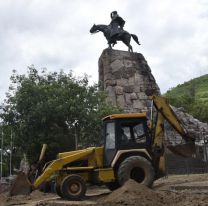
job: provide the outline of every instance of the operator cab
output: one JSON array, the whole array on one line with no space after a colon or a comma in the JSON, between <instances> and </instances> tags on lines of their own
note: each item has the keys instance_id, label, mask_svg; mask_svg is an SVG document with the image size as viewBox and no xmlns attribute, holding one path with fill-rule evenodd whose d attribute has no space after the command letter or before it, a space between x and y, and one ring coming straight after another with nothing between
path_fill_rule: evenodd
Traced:
<instances>
[{"instance_id":1,"label":"operator cab","mask_svg":"<svg viewBox=\"0 0 208 206\"><path fill-rule=\"evenodd\" d=\"M134 149L147 148L147 150L150 146L150 142L149 131L147 124L147 122L146 113L133 113L131 114L113 114L104 118L103 120L104 124L104 151L105 159L104 157L105 165L106 167L110 166L113 159L117 152L117 151L122 150L129 150Z\"/></svg>"}]
</instances>

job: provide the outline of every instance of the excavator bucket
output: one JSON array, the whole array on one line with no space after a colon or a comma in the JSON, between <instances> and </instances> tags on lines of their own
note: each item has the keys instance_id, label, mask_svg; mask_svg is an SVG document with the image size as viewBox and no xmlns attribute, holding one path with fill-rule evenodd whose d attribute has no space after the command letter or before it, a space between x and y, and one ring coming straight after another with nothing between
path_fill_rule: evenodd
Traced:
<instances>
[{"instance_id":1,"label":"excavator bucket","mask_svg":"<svg viewBox=\"0 0 208 206\"><path fill-rule=\"evenodd\" d=\"M32 186L25 173L23 172L19 172L12 185L10 191L9 195L11 196L20 195L28 195L30 194L32 190Z\"/></svg>"},{"instance_id":2,"label":"excavator bucket","mask_svg":"<svg viewBox=\"0 0 208 206\"><path fill-rule=\"evenodd\" d=\"M31 193L32 189L32 185L28 178L28 176L22 171L18 173L17 176L14 181L11 187L9 194L10 196L21 195L29 195ZM46 144L43 144L41 152L39 158L38 163L36 165L30 173L31 174L33 174L37 169L41 161L43 160L47 146Z\"/></svg>"},{"instance_id":3,"label":"excavator bucket","mask_svg":"<svg viewBox=\"0 0 208 206\"><path fill-rule=\"evenodd\" d=\"M193 142L188 142L190 143L186 143L177 145L168 145L167 148L173 153L180 156L188 158L186 157L192 157L193 153L194 155L196 151L196 148L194 142L192 143Z\"/></svg>"}]
</instances>

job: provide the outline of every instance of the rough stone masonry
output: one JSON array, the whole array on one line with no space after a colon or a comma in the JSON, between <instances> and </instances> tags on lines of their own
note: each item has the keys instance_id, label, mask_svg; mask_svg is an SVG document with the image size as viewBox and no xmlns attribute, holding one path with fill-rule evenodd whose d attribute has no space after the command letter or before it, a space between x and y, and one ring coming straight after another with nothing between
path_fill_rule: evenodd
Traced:
<instances>
[{"instance_id":1,"label":"rough stone masonry","mask_svg":"<svg viewBox=\"0 0 208 206\"><path fill-rule=\"evenodd\" d=\"M122 108L126 112L147 112L149 107L151 106L151 101L147 101L151 95L160 95L160 90L151 72L151 70L142 54L138 53L132 53L124 51L105 49L100 57L99 62L99 83L100 89L107 92L107 102L115 106Z\"/></svg>"}]
</instances>

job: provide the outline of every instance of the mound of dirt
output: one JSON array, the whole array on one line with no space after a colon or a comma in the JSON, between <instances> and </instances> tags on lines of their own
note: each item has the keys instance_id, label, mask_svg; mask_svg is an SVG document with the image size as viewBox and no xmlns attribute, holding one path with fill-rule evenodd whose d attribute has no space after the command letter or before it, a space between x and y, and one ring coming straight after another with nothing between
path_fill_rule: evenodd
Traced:
<instances>
[{"instance_id":1,"label":"mound of dirt","mask_svg":"<svg viewBox=\"0 0 208 206\"><path fill-rule=\"evenodd\" d=\"M49 199L55 196L53 195L55 194L44 193L37 190L35 191L34 191L29 195L25 195L9 196L8 192L6 193L1 193L0 196L0 206L6 206L21 205L30 204L30 202L35 202L40 200Z\"/></svg>"},{"instance_id":2,"label":"mound of dirt","mask_svg":"<svg viewBox=\"0 0 208 206\"><path fill-rule=\"evenodd\" d=\"M122 187L114 191L105 198L102 202L107 205L128 205L147 206L159 206L167 204L167 201L164 195L160 194L145 186L138 183L131 179L125 183Z\"/></svg>"},{"instance_id":3,"label":"mound of dirt","mask_svg":"<svg viewBox=\"0 0 208 206\"><path fill-rule=\"evenodd\" d=\"M133 206L162 206L166 205L171 206L196 206L194 205L201 206L208 206L208 194L207 196L208 191L205 191L205 194L200 191L196 191L194 192L198 194L193 194L186 190L182 191L164 190L154 190L146 187L146 186L139 184L133 180L131 179L125 183L122 187L114 191L103 199L99 201L100 205L106 205L116 206L120 205L122 206L126 205Z\"/></svg>"}]
</instances>

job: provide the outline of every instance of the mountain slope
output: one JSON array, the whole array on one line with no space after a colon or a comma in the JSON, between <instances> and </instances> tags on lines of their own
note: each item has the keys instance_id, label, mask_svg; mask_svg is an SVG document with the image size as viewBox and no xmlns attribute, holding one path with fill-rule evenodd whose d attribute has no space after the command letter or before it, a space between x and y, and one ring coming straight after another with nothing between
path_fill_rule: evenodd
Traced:
<instances>
[{"instance_id":1,"label":"mountain slope","mask_svg":"<svg viewBox=\"0 0 208 206\"><path fill-rule=\"evenodd\" d=\"M208 122L208 74L207 74L200 77L196 78L172 88L165 93L164 96L168 97L172 105L178 107L184 107L184 109L198 119L205 122Z\"/></svg>"}]
</instances>

